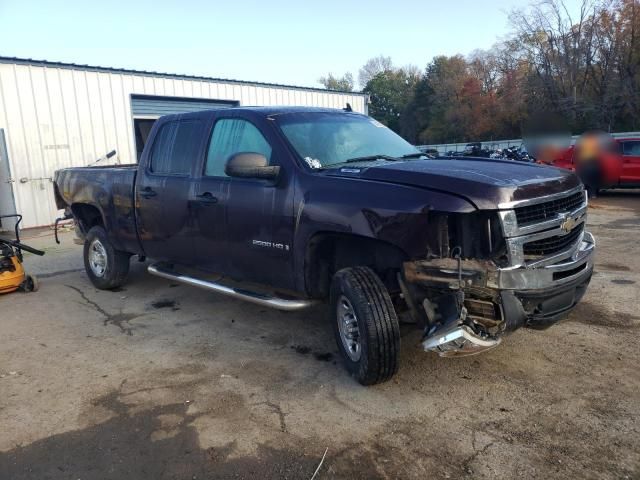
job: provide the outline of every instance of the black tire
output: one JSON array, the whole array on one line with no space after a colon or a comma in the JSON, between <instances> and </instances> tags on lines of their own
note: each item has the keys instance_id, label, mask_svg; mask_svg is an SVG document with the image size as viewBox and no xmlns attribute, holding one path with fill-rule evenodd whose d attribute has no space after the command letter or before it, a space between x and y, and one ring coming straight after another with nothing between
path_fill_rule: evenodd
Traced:
<instances>
[{"instance_id":1,"label":"black tire","mask_svg":"<svg viewBox=\"0 0 640 480\"><path fill-rule=\"evenodd\" d=\"M102 226L93 226L87 233L85 238L83 255L86 272L94 286L99 289L106 290L114 289L124 284L127 278L129 272L130 254L125 252L115 250L106 233ZM95 265L92 267L91 263L90 252L95 246L96 249L99 243L104 253L104 264L102 270Z\"/></svg>"},{"instance_id":2,"label":"black tire","mask_svg":"<svg viewBox=\"0 0 640 480\"><path fill-rule=\"evenodd\" d=\"M367 267L356 267L340 270L334 275L331 286L330 301L332 312L332 321L337 344L349 373L363 385L371 385L389 380L398 370L400 346L400 334L397 316L386 288L374 271ZM343 323L344 310L349 311L349 306L344 305L345 298L355 314L357 329L351 324L353 332L358 334L356 351L344 345L350 341L344 338L341 328ZM355 354L359 347L360 355Z\"/></svg>"},{"instance_id":3,"label":"black tire","mask_svg":"<svg viewBox=\"0 0 640 480\"><path fill-rule=\"evenodd\" d=\"M39 283L37 277L34 275L26 274L25 279L21 286L22 291L27 292L25 293L36 292L39 288Z\"/></svg>"}]
</instances>

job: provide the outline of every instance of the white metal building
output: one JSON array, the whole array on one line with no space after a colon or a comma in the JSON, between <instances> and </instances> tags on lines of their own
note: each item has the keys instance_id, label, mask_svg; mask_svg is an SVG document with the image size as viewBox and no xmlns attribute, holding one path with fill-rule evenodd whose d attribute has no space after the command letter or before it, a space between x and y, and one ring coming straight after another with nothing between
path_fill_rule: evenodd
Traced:
<instances>
[{"instance_id":1,"label":"white metal building","mask_svg":"<svg viewBox=\"0 0 640 480\"><path fill-rule=\"evenodd\" d=\"M106 163L135 163L154 120L165 114L241 105L287 105L344 108L348 102L356 112L367 113L368 96L362 93L329 91L322 89L100 67L24 59L0 57L0 214L19 212L24 215L23 228L51 224L58 213L53 198L51 178L55 170L71 166L89 165L113 149L118 153Z\"/></svg>"}]
</instances>

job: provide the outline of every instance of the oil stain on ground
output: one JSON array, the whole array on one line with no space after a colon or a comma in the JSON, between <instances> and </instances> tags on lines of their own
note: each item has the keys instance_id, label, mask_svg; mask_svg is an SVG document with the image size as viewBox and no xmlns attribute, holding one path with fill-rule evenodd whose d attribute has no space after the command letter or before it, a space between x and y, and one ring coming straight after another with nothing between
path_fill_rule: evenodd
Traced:
<instances>
[{"instance_id":1,"label":"oil stain on ground","mask_svg":"<svg viewBox=\"0 0 640 480\"><path fill-rule=\"evenodd\" d=\"M612 283L620 285L628 285L635 284L636 282L632 280L624 279L614 279L610 281L612 282Z\"/></svg>"},{"instance_id":2,"label":"oil stain on ground","mask_svg":"<svg viewBox=\"0 0 640 480\"><path fill-rule=\"evenodd\" d=\"M602 269L612 271L630 271L630 268L627 266L615 263L602 263L597 265L597 269Z\"/></svg>"},{"instance_id":3,"label":"oil stain on ground","mask_svg":"<svg viewBox=\"0 0 640 480\"><path fill-rule=\"evenodd\" d=\"M159 300L151 303L151 307L152 307L156 309L161 309L170 308L172 311L176 311L181 309L178 307L178 303L174 300L170 300L166 299L164 300Z\"/></svg>"},{"instance_id":4,"label":"oil stain on ground","mask_svg":"<svg viewBox=\"0 0 640 480\"><path fill-rule=\"evenodd\" d=\"M305 355L311 352L311 348L307 346L301 345L295 345L290 347L296 351L296 353L298 353L304 355Z\"/></svg>"},{"instance_id":5,"label":"oil stain on ground","mask_svg":"<svg viewBox=\"0 0 640 480\"><path fill-rule=\"evenodd\" d=\"M314 356L317 360L327 362L331 361L333 357L333 355L331 352L327 352L323 353L316 352L315 354L314 352Z\"/></svg>"},{"instance_id":6,"label":"oil stain on ground","mask_svg":"<svg viewBox=\"0 0 640 480\"><path fill-rule=\"evenodd\" d=\"M313 352L313 355L316 360L326 362L330 362L333 358L333 353L329 352ZM300 354L305 355L312 353L312 349L310 347L302 345L292 345L291 348Z\"/></svg>"}]
</instances>

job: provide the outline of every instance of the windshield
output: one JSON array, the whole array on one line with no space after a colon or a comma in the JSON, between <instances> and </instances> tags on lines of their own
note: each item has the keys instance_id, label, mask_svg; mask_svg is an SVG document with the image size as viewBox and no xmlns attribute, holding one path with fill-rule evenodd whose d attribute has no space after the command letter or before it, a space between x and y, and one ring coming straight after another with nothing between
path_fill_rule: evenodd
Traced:
<instances>
[{"instance_id":1,"label":"windshield","mask_svg":"<svg viewBox=\"0 0 640 480\"><path fill-rule=\"evenodd\" d=\"M399 158L405 155L415 155L421 153L418 149L407 142L398 135L374 119L359 114L322 112L301 113L287 114L276 117L279 126L293 147L311 168L324 168L364 157L363 161L375 161L377 157L388 157Z\"/></svg>"}]
</instances>

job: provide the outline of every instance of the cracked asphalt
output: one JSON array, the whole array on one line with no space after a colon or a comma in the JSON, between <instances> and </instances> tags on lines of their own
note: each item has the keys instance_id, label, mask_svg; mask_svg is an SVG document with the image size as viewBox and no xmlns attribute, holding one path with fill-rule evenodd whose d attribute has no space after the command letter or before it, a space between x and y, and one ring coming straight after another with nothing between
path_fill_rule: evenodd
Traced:
<instances>
[{"instance_id":1,"label":"cracked asphalt","mask_svg":"<svg viewBox=\"0 0 640 480\"><path fill-rule=\"evenodd\" d=\"M32 294L16 293L0 297L0 479L142 479L273 478L310 479L326 449L327 453L316 478L588 478L609 479L640 478L640 314L640 192L607 193L591 203L589 224L599 246L595 275L587 295L569 319L544 332L521 330L509 336L497 349L476 357L445 359L419 351L420 334L403 326L400 372L392 381L368 389L355 383L341 367L324 305L302 313L280 313L147 275L144 264L134 263L128 284L114 293L93 289L82 268L81 251L68 232L56 246L50 231L28 232L28 243L48 251L45 257L26 256L26 267L41 277L41 290Z\"/></svg>"}]
</instances>

